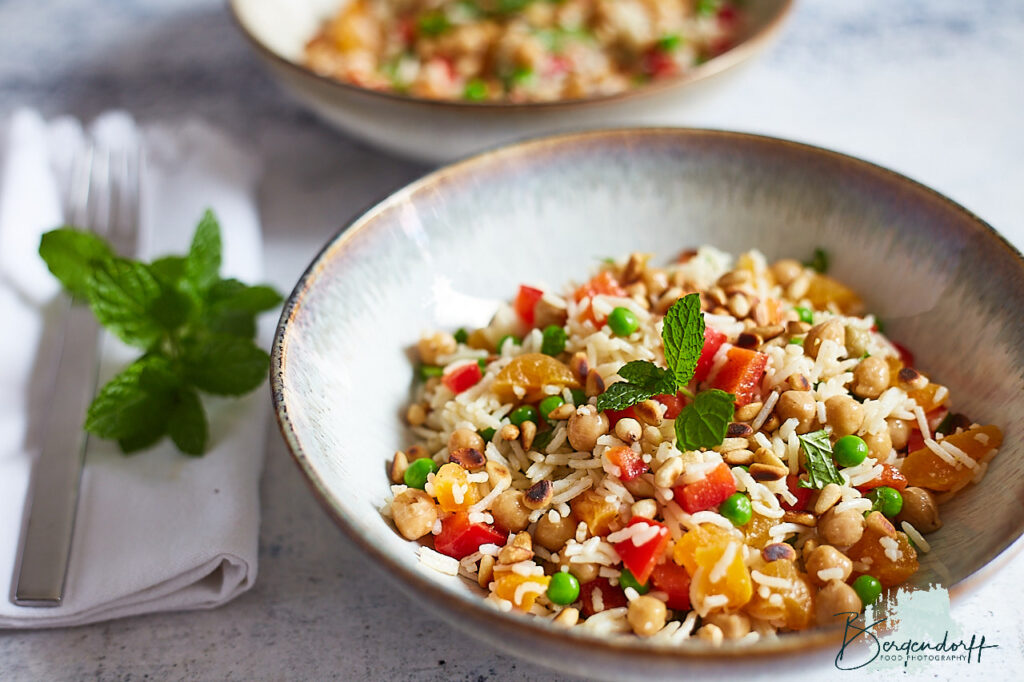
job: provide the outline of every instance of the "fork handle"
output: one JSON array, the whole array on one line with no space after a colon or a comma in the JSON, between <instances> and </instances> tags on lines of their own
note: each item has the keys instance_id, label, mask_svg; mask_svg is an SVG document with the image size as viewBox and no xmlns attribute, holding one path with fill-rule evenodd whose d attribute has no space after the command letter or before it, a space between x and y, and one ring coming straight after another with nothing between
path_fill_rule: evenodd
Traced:
<instances>
[{"instance_id":1,"label":"fork handle","mask_svg":"<svg viewBox=\"0 0 1024 682\"><path fill-rule=\"evenodd\" d=\"M99 337L99 328L87 306L71 304L64 321L63 338L51 403L44 425L41 452L33 467L33 473L12 601L21 606L58 606L62 603L72 540L87 436L82 427L84 416L95 392Z\"/></svg>"}]
</instances>

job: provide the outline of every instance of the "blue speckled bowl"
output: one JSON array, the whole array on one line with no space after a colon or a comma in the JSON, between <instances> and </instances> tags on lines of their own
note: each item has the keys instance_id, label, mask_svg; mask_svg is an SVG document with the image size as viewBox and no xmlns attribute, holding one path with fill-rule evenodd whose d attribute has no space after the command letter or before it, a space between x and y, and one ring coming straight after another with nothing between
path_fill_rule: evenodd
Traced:
<instances>
[{"instance_id":1,"label":"blue speckled bowl","mask_svg":"<svg viewBox=\"0 0 1024 682\"><path fill-rule=\"evenodd\" d=\"M866 162L816 148L768 138L724 132L669 129L631 129L554 137L505 148L446 167L401 190L354 221L316 258L294 290L284 310L273 348L272 392L281 431L312 488L336 521L399 586L455 625L498 646L567 671L598 677L639 678L654 674L716 672L733 676L803 664L823 663L835 657L837 632L816 630L740 648L709 649L697 641L666 650L635 639L600 640L526 617L494 611L464 582L421 567L413 549L377 512L388 490L386 460L410 441L399 419L408 396L411 368L407 351L423 330L485 324L498 300L511 298L519 282L580 279L600 257L638 250L670 255L705 242L735 253L756 246L770 258L806 255L819 245L832 252L834 274L863 294L871 310L888 322L887 333L916 352L919 366L950 386L956 409L1003 428L1007 440L980 489L969 488L943 509L944 527L929 538L932 544L914 584L942 583L957 592L973 582L1018 540L1024 528L1024 455L1020 441L1024 379L1024 264L1019 253L976 216L924 186Z\"/></svg>"}]
</instances>

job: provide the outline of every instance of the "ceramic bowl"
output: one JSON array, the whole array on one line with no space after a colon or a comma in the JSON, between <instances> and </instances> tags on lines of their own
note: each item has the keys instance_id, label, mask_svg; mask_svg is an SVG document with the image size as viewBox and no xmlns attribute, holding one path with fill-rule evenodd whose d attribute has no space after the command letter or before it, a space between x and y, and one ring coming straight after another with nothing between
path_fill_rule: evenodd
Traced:
<instances>
[{"instance_id":1,"label":"ceramic bowl","mask_svg":"<svg viewBox=\"0 0 1024 682\"><path fill-rule=\"evenodd\" d=\"M981 486L968 489L943 508L944 527L934 535L913 585L942 584L957 593L984 573L1023 533L1024 474L1020 398L1024 391L1024 266L1020 254L980 219L928 188L867 162L792 142L735 133L676 129L634 129L577 134L538 140L490 152L437 171L399 191L352 222L315 258L286 303L273 347L272 393L281 432L317 497L358 546L407 593L456 626L509 650L578 674L625 679L727 666L732 675L784 665L795 655L834 659L837 632L820 630L786 635L745 648L710 649L697 640L668 650L637 639L603 640L560 630L542 620L495 611L465 582L421 566L414 550L377 512L388 491L386 464L393 452L413 442L402 423L413 372L410 350L422 331L486 324L499 300L510 300L520 282L561 283L584 278L600 257L639 251L661 254L665 261L685 248L708 243L734 253L757 247L770 258L807 256L818 246L832 253L832 274L861 292L870 309L886 321L888 334L917 353L917 365L949 386L957 409L1005 430L1005 443Z\"/></svg>"},{"instance_id":2,"label":"ceramic bowl","mask_svg":"<svg viewBox=\"0 0 1024 682\"><path fill-rule=\"evenodd\" d=\"M684 75L615 95L565 102L522 104L431 100L370 90L318 75L302 64L305 45L324 22L349 0L230 0L229 5L242 31L279 84L325 120L353 136L398 155L429 162L445 162L501 144L541 134L598 127L633 125L670 125L678 122L679 111L705 91L720 86L725 79L716 77L756 55L772 41L794 0L758 0L746 3L748 19L736 47Z\"/></svg>"}]
</instances>

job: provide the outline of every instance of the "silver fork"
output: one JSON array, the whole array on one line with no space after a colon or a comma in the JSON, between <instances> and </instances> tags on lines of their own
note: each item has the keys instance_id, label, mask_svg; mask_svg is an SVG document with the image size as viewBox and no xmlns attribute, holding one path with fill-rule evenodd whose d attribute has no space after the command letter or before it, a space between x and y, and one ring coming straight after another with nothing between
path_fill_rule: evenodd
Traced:
<instances>
[{"instance_id":1,"label":"silver fork","mask_svg":"<svg viewBox=\"0 0 1024 682\"><path fill-rule=\"evenodd\" d=\"M34 465L11 598L13 603L23 606L59 606L63 601L77 508L81 475L88 438L82 427L87 408L96 391L100 329L87 306L69 298L66 312L62 319L62 342L48 413L43 424L42 448ZM65 216L71 225L87 229L106 238L120 255L133 256L136 250L139 215L139 156L135 149L108 150L91 144L74 158L66 201Z\"/></svg>"}]
</instances>

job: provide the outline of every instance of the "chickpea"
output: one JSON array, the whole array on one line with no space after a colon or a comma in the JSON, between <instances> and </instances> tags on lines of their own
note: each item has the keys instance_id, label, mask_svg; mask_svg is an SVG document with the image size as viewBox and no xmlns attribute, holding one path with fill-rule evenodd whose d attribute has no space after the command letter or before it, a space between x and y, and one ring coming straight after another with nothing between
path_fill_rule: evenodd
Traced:
<instances>
[{"instance_id":1,"label":"chickpea","mask_svg":"<svg viewBox=\"0 0 1024 682\"><path fill-rule=\"evenodd\" d=\"M861 360L853 372L854 376L851 390L855 395L865 398L877 398L890 384L890 373L888 363L883 359L872 355Z\"/></svg>"},{"instance_id":2,"label":"chickpea","mask_svg":"<svg viewBox=\"0 0 1024 682\"><path fill-rule=\"evenodd\" d=\"M570 443L575 450L585 452L593 451L599 437L608 433L609 427L609 420L604 412L598 413L595 407L589 405L582 408L582 415L579 410L570 416L567 427L567 436Z\"/></svg>"},{"instance_id":3,"label":"chickpea","mask_svg":"<svg viewBox=\"0 0 1024 682\"><path fill-rule=\"evenodd\" d=\"M852 572L852 561L840 551L829 545L820 545L811 553L805 561L805 566L809 577L812 582L820 586L828 582L818 577L818 571L836 568L843 569L843 574L839 580L845 582Z\"/></svg>"},{"instance_id":4,"label":"chickpea","mask_svg":"<svg viewBox=\"0 0 1024 682\"><path fill-rule=\"evenodd\" d=\"M653 499L640 499L633 503L631 507L631 513L633 518L641 518L654 519L658 512L658 507L657 502Z\"/></svg>"},{"instance_id":5,"label":"chickpea","mask_svg":"<svg viewBox=\"0 0 1024 682\"><path fill-rule=\"evenodd\" d=\"M852 587L839 580L832 580L818 592L815 601L816 616L818 625L824 625L845 622L847 618L847 614L851 612L860 613L863 607L860 599Z\"/></svg>"},{"instance_id":6,"label":"chickpea","mask_svg":"<svg viewBox=\"0 0 1024 682\"><path fill-rule=\"evenodd\" d=\"M421 359L425 364L434 365L438 364L439 357L453 353L457 347L457 343L452 335L444 332L438 332L422 337L419 341L417 347Z\"/></svg>"},{"instance_id":7,"label":"chickpea","mask_svg":"<svg viewBox=\"0 0 1024 682\"><path fill-rule=\"evenodd\" d=\"M892 447L898 450L902 450L907 446L912 429L911 422L899 419L888 419L887 421L889 434Z\"/></svg>"},{"instance_id":8,"label":"chickpea","mask_svg":"<svg viewBox=\"0 0 1024 682\"><path fill-rule=\"evenodd\" d=\"M918 487L908 487L902 491L903 507L895 519L899 522L906 521L921 533L931 533L941 528L942 522L939 516L938 506L933 495L928 491Z\"/></svg>"},{"instance_id":9,"label":"chickpea","mask_svg":"<svg viewBox=\"0 0 1024 682\"><path fill-rule=\"evenodd\" d=\"M438 517L437 508L432 498L422 490L410 488L395 496L391 504L391 514L396 526L401 534L407 539L414 540L430 533Z\"/></svg>"},{"instance_id":10,"label":"chickpea","mask_svg":"<svg viewBox=\"0 0 1024 682\"><path fill-rule=\"evenodd\" d=\"M595 563L577 563L569 561L569 557L560 557L557 570L561 570L562 567L566 567L571 574L575 576L581 585L596 580L599 576L599 565Z\"/></svg>"},{"instance_id":11,"label":"chickpea","mask_svg":"<svg viewBox=\"0 0 1024 682\"><path fill-rule=\"evenodd\" d=\"M864 517L854 509L838 512L834 506L819 518L817 526L818 534L828 543L839 546L849 546L857 542L862 536L864 529Z\"/></svg>"},{"instance_id":12,"label":"chickpea","mask_svg":"<svg viewBox=\"0 0 1024 682\"><path fill-rule=\"evenodd\" d=\"M559 516L559 520L555 522L550 521L550 513L545 513L538 521L533 533L533 538L536 543L552 552L557 552L564 546L569 539L574 537L577 524L573 513L566 517Z\"/></svg>"},{"instance_id":13,"label":"chickpea","mask_svg":"<svg viewBox=\"0 0 1024 682\"><path fill-rule=\"evenodd\" d=\"M776 262L771 266L771 270L777 282L784 287L788 285L803 273L803 265L795 259L783 259Z\"/></svg>"},{"instance_id":14,"label":"chickpea","mask_svg":"<svg viewBox=\"0 0 1024 682\"><path fill-rule=\"evenodd\" d=\"M848 357L858 357L863 356L867 349L870 338L869 332L863 328L847 325L845 328L845 344Z\"/></svg>"},{"instance_id":15,"label":"chickpea","mask_svg":"<svg viewBox=\"0 0 1024 682\"><path fill-rule=\"evenodd\" d=\"M629 603L627 619L635 634L644 637L650 637L659 631L665 626L667 617L667 608L663 602L653 597L647 596L640 596Z\"/></svg>"},{"instance_id":16,"label":"chickpea","mask_svg":"<svg viewBox=\"0 0 1024 682\"><path fill-rule=\"evenodd\" d=\"M831 319L814 326L810 329L807 334L803 345L805 353L812 358L816 358L823 342L827 340L832 341L838 345L843 347L845 340L845 329L843 324L837 319Z\"/></svg>"},{"instance_id":17,"label":"chickpea","mask_svg":"<svg viewBox=\"0 0 1024 682\"><path fill-rule=\"evenodd\" d=\"M796 428L796 433L806 433L810 431L816 416L816 405L812 391L798 391L790 390L782 393L778 400L775 411L782 422L795 417L799 422Z\"/></svg>"},{"instance_id":18,"label":"chickpea","mask_svg":"<svg viewBox=\"0 0 1024 682\"><path fill-rule=\"evenodd\" d=\"M492 505L491 512L496 524L512 532L519 532L526 528L529 523L530 510L523 504L523 492L516 490L506 490L496 497Z\"/></svg>"},{"instance_id":19,"label":"chickpea","mask_svg":"<svg viewBox=\"0 0 1024 682\"><path fill-rule=\"evenodd\" d=\"M716 625L721 631L725 639L733 640L741 638L751 631L751 623L749 617L742 613L732 613L716 612L708 615L704 620L704 623Z\"/></svg>"},{"instance_id":20,"label":"chickpea","mask_svg":"<svg viewBox=\"0 0 1024 682\"><path fill-rule=\"evenodd\" d=\"M567 310L563 307L557 307L542 297L537 303L534 310L534 323L537 328L543 329L548 326L553 325L561 327L565 324L567 317Z\"/></svg>"},{"instance_id":21,"label":"chickpea","mask_svg":"<svg viewBox=\"0 0 1024 682\"><path fill-rule=\"evenodd\" d=\"M880 461L887 459L892 448L892 444L888 429L876 433L866 433L862 437L869 449L869 456Z\"/></svg>"},{"instance_id":22,"label":"chickpea","mask_svg":"<svg viewBox=\"0 0 1024 682\"><path fill-rule=\"evenodd\" d=\"M448 441L448 449L450 453L462 448L467 448L483 452L485 447L484 439L476 432L469 429L461 428L453 431Z\"/></svg>"},{"instance_id":23,"label":"chickpea","mask_svg":"<svg viewBox=\"0 0 1024 682\"><path fill-rule=\"evenodd\" d=\"M839 437L856 433L863 423L864 413L862 405L848 395L836 395L825 401L827 423L833 427L833 435Z\"/></svg>"}]
</instances>

